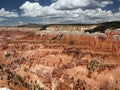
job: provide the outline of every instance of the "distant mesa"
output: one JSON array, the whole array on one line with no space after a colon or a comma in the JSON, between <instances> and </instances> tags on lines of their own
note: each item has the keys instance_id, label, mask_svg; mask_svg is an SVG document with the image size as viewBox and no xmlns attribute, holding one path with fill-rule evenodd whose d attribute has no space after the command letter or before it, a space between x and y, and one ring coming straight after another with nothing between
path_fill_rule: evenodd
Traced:
<instances>
[{"instance_id":1,"label":"distant mesa","mask_svg":"<svg viewBox=\"0 0 120 90\"><path fill-rule=\"evenodd\" d=\"M80 31L82 27L83 30L84 28L84 32L95 33L95 32L99 32L103 33L108 29L114 29L112 30L119 28L120 28L120 21L116 21L112 22L108 22L97 24L41 24L29 23L25 25L21 25L17 27L29 27L27 28L31 27L36 28L40 28L40 30L55 30L53 29L58 30L68 30L66 29L71 30L73 30L71 31L76 30Z\"/></svg>"},{"instance_id":2,"label":"distant mesa","mask_svg":"<svg viewBox=\"0 0 120 90\"><path fill-rule=\"evenodd\" d=\"M117 22L109 22L98 24L98 26L93 29L84 31L87 32L91 32L89 33L99 32L104 33L106 31L104 30L110 29L114 29L112 30L119 28L120 28L120 21L115 21Z\"/></svg>"}]
</instances>

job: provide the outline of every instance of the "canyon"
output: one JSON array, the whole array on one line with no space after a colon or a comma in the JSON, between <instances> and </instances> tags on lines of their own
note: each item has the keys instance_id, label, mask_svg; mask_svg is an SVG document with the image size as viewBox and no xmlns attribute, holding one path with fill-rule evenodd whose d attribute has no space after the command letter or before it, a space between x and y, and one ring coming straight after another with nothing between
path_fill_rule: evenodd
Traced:
<instances>
[{"instance_id":1,"label":"canyon","mask_svg":"<svg viewBox=\"0 0 120 90\"><path fill-rule=\"evenodd\" d=\"M97 27L97 25L50 25L44 28L36 27L0 27L0 87L6 87L12 90L120 90L120 28L114 29L112 28L106 29L104 33L99 32L89 33L88 31Z\"/></svg>"}]
</instances>

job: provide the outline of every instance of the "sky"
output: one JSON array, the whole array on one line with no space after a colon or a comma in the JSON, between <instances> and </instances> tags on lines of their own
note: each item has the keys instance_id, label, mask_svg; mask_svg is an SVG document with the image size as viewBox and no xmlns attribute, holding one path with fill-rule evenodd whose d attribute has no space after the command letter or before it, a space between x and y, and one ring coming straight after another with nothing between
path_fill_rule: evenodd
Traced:
<instances>
[{"instance_id":1,"label":"sky","mask_svg":"<svg viewBox=\"0 0 120 90\"><path fill-rule=\"evenodd\" d=\"M0 0L0 25L21 25L29 23L49 24L71 24L76 23L87 24L91 24L105 22L116 21L120 21L120 0Z\"/></svg>"}]
</instances>

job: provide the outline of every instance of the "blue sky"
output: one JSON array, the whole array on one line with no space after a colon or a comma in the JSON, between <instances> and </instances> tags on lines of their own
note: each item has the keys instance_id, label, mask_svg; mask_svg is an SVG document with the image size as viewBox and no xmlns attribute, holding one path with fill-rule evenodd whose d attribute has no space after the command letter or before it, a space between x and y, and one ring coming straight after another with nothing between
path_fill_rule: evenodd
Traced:
<instances>
[{"instance_id":1,"label":"blue sky","mask_svg":"<svg viewBox=\"0 0 120 90\"><path fill-rule=\"evenodd\" d=\"M41 23L45 24L54 23L91 23L98 23L110 21L120 21L120 0L0 0L0 25L19 25L29 23Z\"/></svg>"}]
</instances>

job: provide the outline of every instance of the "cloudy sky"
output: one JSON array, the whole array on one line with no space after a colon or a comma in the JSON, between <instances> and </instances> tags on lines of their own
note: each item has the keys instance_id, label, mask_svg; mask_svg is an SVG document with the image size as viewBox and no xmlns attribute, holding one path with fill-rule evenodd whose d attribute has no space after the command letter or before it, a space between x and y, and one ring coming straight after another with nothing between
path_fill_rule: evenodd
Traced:
<instances>
[{"instance_id":1,"label":"cloudy sky","mask_svg":"<svg viewBox=\"0 0 120 90\"><path fill-rule=\"evenodd\" d=\"M89 24L94 23L98 23L110 21L120 21L120 0L0 0L0 25L19 25L29 23L41 23L45 24L54 23L85 23Z\"/></svg>"}]
</instances>

